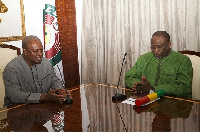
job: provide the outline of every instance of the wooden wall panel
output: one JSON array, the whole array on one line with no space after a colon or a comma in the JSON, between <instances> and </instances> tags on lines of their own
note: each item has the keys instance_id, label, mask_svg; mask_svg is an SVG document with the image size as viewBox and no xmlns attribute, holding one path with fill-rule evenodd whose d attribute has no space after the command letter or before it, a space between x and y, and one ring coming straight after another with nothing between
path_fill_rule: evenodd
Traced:
<instances>
[{"instance_id":1,"label":"wooden wall panel","mask_svg":"<svg viewBox=\"0 0 200 132\"><path fill-rule=\"evenodd\" d=\"M61 48L63 64L63 69L66 87L66 88L70 89L72 87L77 86L80 84L79 71L78 56L77 37L76 19L75 0L56 0L56 7L58 23L59 27L60 37Z\"/></svg>"}]
</instances>

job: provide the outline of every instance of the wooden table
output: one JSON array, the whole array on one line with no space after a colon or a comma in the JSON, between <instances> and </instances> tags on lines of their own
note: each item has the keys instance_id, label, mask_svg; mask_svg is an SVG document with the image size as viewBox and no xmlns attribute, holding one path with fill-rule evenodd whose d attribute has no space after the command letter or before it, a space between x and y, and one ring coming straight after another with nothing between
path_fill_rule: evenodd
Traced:
<instances>
[{"instance_id":1,"label":"wooden table","mask_svg":"<svg viewBox=\"0 0 200 132\"><path fill-rule=\"evenodd\" d=\"M78 87L72 88L71 93L72 97L74 101L73 104L60 104L52 102L43 102L39 104L18 104L6 107L0 109L0 131L53 131L53 129L61 130L66 131L83 131L98 132L96 131L105 132L121 132L125 131L132 132L142 132L161 131L188 132L200 132L200 101L187 100L179 98L169 97L171 96L165 96L151 104L145 106L139 107L134 106L129 104L121 103L121 101L116 102L112 101L112 97L116 91L116 87L108 84L104 84L94 83L95 84L81 85ZM120 88L119 92L135 98L142 95L134 95L131 90L128 90L124 88Z\"/></svg>"}]
</instances>

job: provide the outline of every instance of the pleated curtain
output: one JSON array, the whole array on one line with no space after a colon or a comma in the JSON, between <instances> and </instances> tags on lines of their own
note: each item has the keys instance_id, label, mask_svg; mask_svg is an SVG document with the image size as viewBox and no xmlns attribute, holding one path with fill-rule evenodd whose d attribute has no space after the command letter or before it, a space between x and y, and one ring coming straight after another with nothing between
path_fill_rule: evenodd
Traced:
<instances>
[{"instance_id":1,"label":"pleated curtain","mask_svg":"<svg viewBox=\"0 0 200 132\"><path fill-rule=\"evenodd\" d=\"M98 82L114 84L118 82L124 54L127 53L120 80L120 85L124 86L124 74L133 66L140 55L150 51L150 40L153 33L159 30L165 30L170 34L172 43L172 49L176 51L188 49L189 50L200 51L200 0L83 0L81 14L82 15L81 22L78 26L82 27L80 31L79 52L80 77L81 83L87 83Z\"/></svg>"}]
</instances>

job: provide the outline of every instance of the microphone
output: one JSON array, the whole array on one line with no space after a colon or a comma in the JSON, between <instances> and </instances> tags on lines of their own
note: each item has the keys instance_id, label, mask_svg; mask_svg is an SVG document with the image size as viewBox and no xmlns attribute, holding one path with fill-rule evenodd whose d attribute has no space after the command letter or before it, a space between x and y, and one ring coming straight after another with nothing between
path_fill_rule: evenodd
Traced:
<instances>
[{"instance_id":1,"label":"microphone","mask_svg":"<svg viewBox=\"0 0 200 132\"><path fill-rule=\"evenodd\" d=\"M59 67L57 64L57 63L54 59L53 57L52 61L55 63L57 67L62 80L63 81L61 81L64 88L65 88L65 83L62 75ZM73 101L70 97L67 91L68 90L65 90L67 95L66 100L62 103L69 104L73 103ZM59 91L58 89L55 93L58 95L59 95Z\"/></svg>"},{"instance_id":2,"label":"microphone","mask_svg":"<svg viewBox=\"0 0 200 132\"><path fill-rule=\"evenodd\" d=\"M123 66L125 59L125 58L127 54L128 53L125 53L123 59L121 69L119 78L117 86L116 92L114 96L112 96L112 100L119 100L127 98L127 96L122 94L118 93L119 88L119 84L122 71Z\"/></svg>"}]
</instances>

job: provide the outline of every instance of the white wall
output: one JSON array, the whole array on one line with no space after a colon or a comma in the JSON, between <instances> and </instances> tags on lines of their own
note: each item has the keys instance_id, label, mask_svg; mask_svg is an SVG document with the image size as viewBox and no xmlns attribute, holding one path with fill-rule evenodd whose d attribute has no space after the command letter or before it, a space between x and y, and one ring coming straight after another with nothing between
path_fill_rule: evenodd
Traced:
<instances>
[{"instance_id":1,"label":"white wall","mask_svg":"<svg viewBox=\"0 0 200 132\"><path fill-rule=\"evenodd\" d=\"M43 1L41 0L23 0L24 5L25 21L26 36L31 35L35 35L39 37L41 40L43 44ZM6 44L13 45L17 47L21 48L21 40L19 41L15 41L5 42Z\"/></svg>"}]
</instances>

